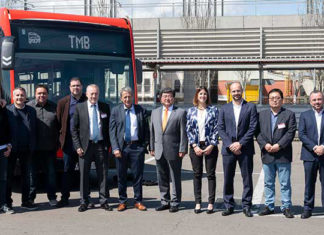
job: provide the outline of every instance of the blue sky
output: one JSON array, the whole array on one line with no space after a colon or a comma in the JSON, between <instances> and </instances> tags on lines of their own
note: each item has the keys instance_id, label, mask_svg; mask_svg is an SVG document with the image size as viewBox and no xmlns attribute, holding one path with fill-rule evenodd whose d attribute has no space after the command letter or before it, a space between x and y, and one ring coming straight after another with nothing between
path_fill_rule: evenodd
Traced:
<instances>
[{"instance_id":1,"label":"blue sky","mask_svg":"<svg viewBox=\"0 0 324 235\"><path fill-rule=\"evenodd\" d=\"M259 15L274 15L297 14L304 14L305 12L306 0L224 0L225 5L224 10L224 16ZM117 0L119 17L125 17L125 16L138 18L155 17L170 17L174 16L177 17L182 15L182 0L163 0L165 1L157 0ZM84 14L83 6L84 0L26 0L30 5L35 7L39 11L51 11L78 14ZM217 0L218 4L217 9L217 15L221 15L220 8L221 0ZM207 0L198 0L198 2L207 2ZM0 0L0 6L5 0ZM108 4L110 0L105 0ZM214 3L214 0L210 1Z\"/></svg>"}]
</instances>

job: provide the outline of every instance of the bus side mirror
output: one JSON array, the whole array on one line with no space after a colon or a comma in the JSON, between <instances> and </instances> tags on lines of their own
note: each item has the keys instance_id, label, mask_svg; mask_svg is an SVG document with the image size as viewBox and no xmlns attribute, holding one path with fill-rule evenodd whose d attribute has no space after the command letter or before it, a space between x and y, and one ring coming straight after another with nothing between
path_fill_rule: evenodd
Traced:
<instances>
[{"instance_id":1,"label":"bus side mirror","mask_svg":"<svg viewBox=\"0 0 324 235\"><path fill-rule=\"evenodd\" d=\"M135 60L136 66L136 72L137 84L142 84L142 62L138 59Z\"/></svg>"},{"instance_id":2,"label":"bus side mirror","mask_svg":"<svg viewBox=\"0 0 324 235\"><path fill-rule=\"evenodd\" d=\"M10 70L14 69L15 62L14 57L15 59L15 37L9 36L7 37L3 37L2 41L1 50L1 68L4 70Z\"/></svg>"}]
</instances>

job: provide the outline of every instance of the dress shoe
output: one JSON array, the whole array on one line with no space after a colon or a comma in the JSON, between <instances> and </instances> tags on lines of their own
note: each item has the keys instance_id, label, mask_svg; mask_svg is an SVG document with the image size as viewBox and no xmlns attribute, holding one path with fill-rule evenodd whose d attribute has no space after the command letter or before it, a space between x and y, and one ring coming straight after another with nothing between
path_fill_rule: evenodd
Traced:
<instances>
[{"instance_id":1,"label":"dress shoe","mask_svg":"<svg viewBox=\"0 0 324 235\"><path fill-rule=\"evenodd\" d=\"M264 216L272 214L274 214L274 210L271 210L267 205L261 212L260 211L258 215L260 216Z\"/></svg>"},{"instance_id":2,"label":"dress shoe","mask_svg":"<svg viewBox=\"0 0 324 235\"><path fill-rule=\"evenodd\" d=\"M127 205L124 203L120 203L117 208L117 211L121 212L127 209Z\"/></svg>"},{"instance_id":3,"label":"dress shoe","mask_svg":"<svg viewBox=\"0 0 324 235\"><path fill-rule=\"evenodd\" d=\"M226 216L230 215L234 213L234 209L232 208L228 208L226 209L222 212L222 216Z\"/></svg>"},{"instance_id":4,"label":"dress shoe","mask_svg":"<svg viewBox=\"0 0 324 235\"><path fill-rule=\"evenodd\" d=\"M308 210L305 210L301 215L301 219L306 219L311 217L312 215L312 211Z\"/></svg>"},{"instance_id":5,"label":"dress shoe","mask_svg":"<svg viewBox=\"0 0 324 235\"><path fill-rule=\"evenodd\" d=\"M179 210L178 206L172 206L169 208L169 212L172 213L178 212Z\"/></svg>"},{"instance_id":6,"label":"dress shoe","mask_svg":"<svg viewBox=\"0 0 324 235\"><path fill-rule=\"evenodd\" d=\"M88 205L88 209L93 208L95 208L95 204L93 202L89 202Z\"/></svg>"},{"instance_id":7,"label":"dress shoe","mask_svg":"<svg viewBox=\"0 0 324 235\"><path fill-rule=\"evenodd\" d=\"M135 208L141 211L146 211L147 210L146 206L142 203L135 203L134 206Z\"/></svg>"},{"instance_id":8,"label":"dress shoe","mask_svg":"<svg viewBox=\"0 0 324 235\"><path fill-rule=\"evenodd\" d=\"M107 211L112 211L113 210L111 206L110 207L108 203L103 203L105 204L101 204L101 208Z\"/></svg>"},{"instance_id":9,"label":"dress shoe","mask_svg":"<svg viewBox=\"0 0 324 235\"><path fill-rule=\"evenodd\" d=\"M284 209L283 214L284 214L286 218L294 218L294 216L289 208L285 208L287 209Z\"/></svg>"},{"instance_id":10,"label":"dress shoe","mask_svg":"<svg viewBox=\"0 0 324 235\"><path fill-rule=\"evenodd\" d=\"M170 209L170 205L166 204L168 205L161 205L158 207L154 209L157 211L161 211L165 210Z\"/></svg>"},{"instance_id":11,"label":"dress shoe","mask_svg":"<svg viewBox=\"0 0 324 235\"><path fill-rule=\"evenodd\" d=\"M243 213L244 213L246 217L253 217L253 215L250 208L243 208Z\"/></svg>"},{"instance_id":12,"label":"dress shoe","mask_svg":"<svg viewBox=\"0 0 324 235\"><path fill-rule=\"evenodd\" d=\"M202 212L201 208L197 209L194 209L194 213L197 214L201 213Z\"/></svg>"},{"instance_id":13,"label":"dress shoe","mask_svg":"<svg viewBox=\"0 0 324 235\"><path fill-rule=\"evenodd\" d=\"M69 205L69 201L67 200L62 199L59 201L58 202L56 206L58 208L60 208L65 207Z\"/></svg>"},{"instance_id":14,"label":"dress shoe","mask_svg":"<svg viewBox=\"0 0 324 235\"><path fill-rule=\"evenodd\" d=\"M78 209L79 212L83 212L87 210L88 208L89 207L85 204L81 204Z\"/></svg>"},{"instance_id":15,"label":"dress shoe","mask_svg":"<svg viewBox=\"0 0 324 235\"><path fill-rule=\"evenodd\" d=\"M214 213L214 209L207 209L206 212L207 214L211 214Z\"/></svg>"}]
</instances>

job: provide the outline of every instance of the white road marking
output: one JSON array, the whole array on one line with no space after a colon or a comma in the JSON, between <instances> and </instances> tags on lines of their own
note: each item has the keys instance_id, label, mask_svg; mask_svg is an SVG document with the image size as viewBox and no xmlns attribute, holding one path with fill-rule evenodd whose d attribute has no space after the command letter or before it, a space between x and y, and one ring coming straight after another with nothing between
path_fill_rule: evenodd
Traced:
<instances>
[{"instance_id":1,"label":"white road marking","mask_svg":"<svg viewBox=\"0 0 324 235\"><path fill-rule=\"evenodd\" d=\"M154 160L156 158L152 157L150 158L146 160L145 159L145 163L148 163Z\"/></svg>"},{"instance_id":2,"label":"white road marking","mask_svg":"<svg viewBox=\"0 0 324 235\"><path fill-rule=\"evenodd\" d=\"M255 187L253 194L252 204L258 206L261 204L263 196L264 188L264 172L262 168L259 176L258 181Z\"/></svg>"}]
</instances>

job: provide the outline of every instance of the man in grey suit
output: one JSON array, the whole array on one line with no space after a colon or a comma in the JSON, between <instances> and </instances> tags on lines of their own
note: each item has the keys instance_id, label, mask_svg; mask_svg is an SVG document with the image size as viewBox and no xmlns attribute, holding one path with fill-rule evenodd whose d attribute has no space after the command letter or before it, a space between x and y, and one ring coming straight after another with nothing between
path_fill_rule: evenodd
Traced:
<instances>
[{"instance_id":1,"label":"man in grey suit","mask_svg":"<svg viewBox=\"0 0 324 235\"><path fill-rule=\"evenodd\" d=\"M108 165L108 150L110 146L109 135L109 120L110 112L109 105L98 101L99 97L99 89L97 85L92 84L87 87L86 95L88 99L86 102L77 104L73 119L72 131L71 131L73 143L79 157L80 177L80 201L81 205L78 209L79 212L83 212L87 210L89 202L89 177L91 162L95 161L97 176L99 183L99 201L102 208L108 211L112 210L108 203L109 194L107 181Z\"/></svg>"},{"instance_id":2,"label":"man in grey suit","mask_svg":"<svg viewBox=\"0 0 324 235\"><path fill-rule=\"evenodd\" d=\"M161 102L163 106L153 110L151 115L150 142L150 154L155 157L157 164L157 172L161 201L161 205L155 209L159 211L169 209L170 212L177 212L181 199L181 173L182 159L185 155L187 153L188 143L186 132L186 111L173 105L175 93L171 88L166 88L161 91ZM170 198L170 176L172 183L172 195Z\"/></svg>"},{"instance_id":3,"label":"man in grey suit","mask_svg":"<svg viewBox=\"0 0 324 235\"><path fill-rule=\"evenodd\" d=\"M276 173L277 171L280 184L281 198L282 204L281 209L286 218L295 218L290 209L292 205L291 198L291 185L290 180L292 156L292 142L295 135L296 127L296 122L295 115L293 112L282 107L283 101L283 94L281 90L277 89L273 89L268 93L270 109L267 109L260 112L259 117L259 122L260 128L257 137L257 141L260 147L264 174L264 184L265 188L264 192L265 196L265 208L258 214L261 216L269 215L274 213L275 195L275 187Z\"/></svg>"}]
</instances>

